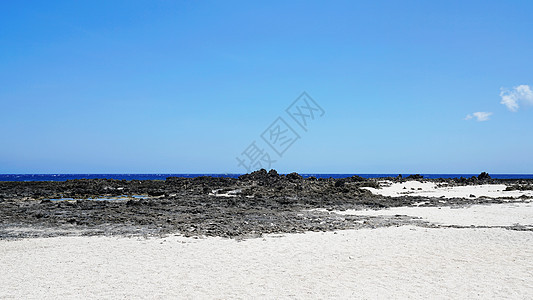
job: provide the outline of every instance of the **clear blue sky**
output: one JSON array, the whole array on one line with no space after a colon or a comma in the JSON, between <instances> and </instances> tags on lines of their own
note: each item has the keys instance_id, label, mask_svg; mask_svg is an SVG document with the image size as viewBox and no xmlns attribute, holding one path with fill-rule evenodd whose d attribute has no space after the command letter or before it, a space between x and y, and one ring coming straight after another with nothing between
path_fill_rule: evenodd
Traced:
<instances>
[{"instance_id":1,"label":"clear blue sky","mask_svg":"<svg viewBox=\"0 0 533 300\"><path fill-rule=\"evenodd\" d=\"M283 1L2 1L0 10L0 173L243 173L236 159L253 140L269 151L259 135L279 116L290 122L285 110L304 90L325 110L324 116L311 121L307 133L289 123L301 136L272 167L284 172L359 173L533 173L533 94L533 1Z\"/></svg>"}]
</instances>

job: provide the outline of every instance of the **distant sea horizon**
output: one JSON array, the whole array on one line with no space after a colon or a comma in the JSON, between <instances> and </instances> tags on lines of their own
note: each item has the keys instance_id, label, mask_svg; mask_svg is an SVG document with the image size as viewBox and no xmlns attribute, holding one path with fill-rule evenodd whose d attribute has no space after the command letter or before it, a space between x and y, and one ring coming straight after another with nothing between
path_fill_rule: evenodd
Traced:
<instances>
[{"instance_id":1,"label":"distant sea horizon","mask_svg":"<svg viewBox=\"0 0 533 300\"><path fill-rule=\"evenodd\" d=\"M192 178L204 176L236 178L244 174L240 173L205 173L191 174L183 173L175 174L155 173L153 174L0 174L0 181L62 181L78 179L104 179L127 180L164 180L168 177L177 177ZM311 177L322 178L347 178L356 175L365 178L374 178L397 177L399 173L377 174L359 174L355 173L351 174L323 173L301 173L300 175L305 178ZM459 177L469 178L473 176L477 176L480 174L443 174L405 173L401 176L406 177L410 175L421 175L425 178L429 179L442 178L461 178ZM489 174L493 179L533 179L533 174Z\"/></svg>"}]
</instances>

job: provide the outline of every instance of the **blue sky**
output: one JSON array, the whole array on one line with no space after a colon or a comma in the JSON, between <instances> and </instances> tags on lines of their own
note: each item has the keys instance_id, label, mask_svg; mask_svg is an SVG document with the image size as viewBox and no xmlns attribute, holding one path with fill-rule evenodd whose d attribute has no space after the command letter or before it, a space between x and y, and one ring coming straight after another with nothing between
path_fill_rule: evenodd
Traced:
<instances>
[{"instance_id":1,"label":"blue sky","mask_svg":"<svg viewBox=\"0 0 533 300\"><path fill-rule=\"evenodd\" d=\"M533 93L533 1L353 1L197 1L5 1L0 4L0 173L245 173L236 160L253 141L276 162L271 166L282 172L357 173L533 173ZM259 137L278 117L282 117L301 137L280 157ZM326 112L309 123L308 131L302 131L284 111L305 90Z\"/></svg>"}]
</instances>

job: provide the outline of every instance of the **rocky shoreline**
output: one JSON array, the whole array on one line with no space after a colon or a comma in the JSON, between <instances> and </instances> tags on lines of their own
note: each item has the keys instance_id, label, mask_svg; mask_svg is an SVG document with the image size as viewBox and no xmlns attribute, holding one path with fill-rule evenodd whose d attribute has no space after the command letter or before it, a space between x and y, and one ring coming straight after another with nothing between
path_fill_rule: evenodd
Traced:
<instances>
[{"instance_id":1,"label":"rocky shoreline","mask_svg":"<svg viewBox=\"0 0 533 300\"><path fill-rule=\"evenodd\" d=\"M180 234L186 236L214 236L234 238L256 237L271 233L291 233L311 231L326 231L356 228L372 228L410 224L432 227L436 226L408 216L379 217L338 215L327 211L353 209L373 209L413 205L424 202L423 206L456 206L486 203L504 203L507 199L491 198L451 198L443 202L436 198L414 196L388 197L373 194L364 187L378 188L380 179L367 179L356 176L341 179L303 178L296 173L281 175L274 171L260 170L237 178L221 178L207 177L185 178L170 177L165 180L134 180L92 179L70 180L63 182L0 182L0 239L73 235L157 236L172 234ZM503 180L493 179L485 172L476 177L448 179L424 179L417 176L386 178L390 182L421 180L450 185L504 184L513 190L532 189L533 180Z\"/></svg>"}]
</instances>

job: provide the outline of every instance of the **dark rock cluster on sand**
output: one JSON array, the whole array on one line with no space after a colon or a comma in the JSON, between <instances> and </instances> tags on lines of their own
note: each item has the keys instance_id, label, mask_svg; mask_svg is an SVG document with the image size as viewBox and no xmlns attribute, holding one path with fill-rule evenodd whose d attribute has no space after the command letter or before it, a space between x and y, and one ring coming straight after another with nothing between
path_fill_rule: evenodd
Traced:
<instances>
[{"instance_id":1,"label":"dark rock cluster on sand","mask_svg":"<svg viewBox=\"0 0 533 300\"><path fill-rule=\"evenodd\" d=\"M362 187L378 187L378 179L367 179L357 176L339 179L310 177L305 179L297 173L281 175L274 170L260 170L249 174L243 175L238 178L219 178L207 177L185 178L170 177L165 180L132 180L92 179L70 180L63 182L0 182L0 238L62 235L66 234L137 235L146 236L176 233L188 236L201 236L244 237L275 233L335 230L339 229L390 226L395 226L419 221L406 216L386 217L353 216L339 215L327 211L368 208L372 209L410 205L424 201L426 206L461 205L479 203L501 203L500 199L448 199L445 205L439 199L406 196L393 198L375 195ZM433 179L432 181L457 185L504 182L518 188L531 185L531 181L523 180L506 181L491 179L488 174L482 173L479 177L450 179ZM420 176L404 177L386 178L391 181L420 180ZM102 201L97 197L113 198L120 196L120 200ZM130 197L135 195L143 195L142 199Z\"/></svg>"}]
</instances>

